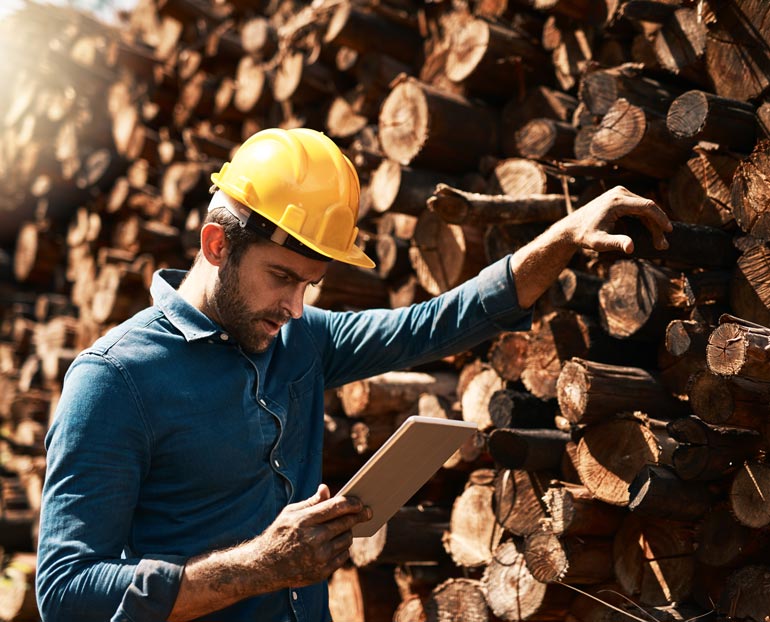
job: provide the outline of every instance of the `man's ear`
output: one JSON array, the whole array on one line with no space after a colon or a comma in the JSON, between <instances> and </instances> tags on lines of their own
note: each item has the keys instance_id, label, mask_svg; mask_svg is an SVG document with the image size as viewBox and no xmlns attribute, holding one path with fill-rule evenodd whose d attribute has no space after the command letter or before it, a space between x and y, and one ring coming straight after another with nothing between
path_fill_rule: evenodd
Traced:
<instances>
[{"instance_id":1,"label":"man's ear","mask_svg":"<svg viewBox=\"0 0 770 622\"><path fill-rule=\"evenodd\" d=\"M207 262L214 266L218 267L222 265L227 256L228 248L227 240L223 229L219 224L213 223L205 223L202 228L200 233L201 247L201 251Z\"/></svg>"}]
</instances>

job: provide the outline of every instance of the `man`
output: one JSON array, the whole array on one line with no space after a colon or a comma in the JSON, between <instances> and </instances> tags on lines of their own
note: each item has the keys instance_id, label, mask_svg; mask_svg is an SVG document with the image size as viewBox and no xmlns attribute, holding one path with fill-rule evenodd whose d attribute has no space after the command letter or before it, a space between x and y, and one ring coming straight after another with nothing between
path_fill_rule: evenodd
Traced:
<instances>
[{"instance_id":1,"label":"man","mask_svg":"<svg viewBox=\"0 0 770 622\"><path fill-rule=\"evenodd\" d=\"M561 220L523 249L483 270L479 276L431 301L403 309L337 313L302 306L304 290L322 280L330 259L370 268L374 264L355 246L359 188L355 170L330 139L313 130L266 130L251 137L212 180L217 188L200 235L201 249L189 273L165 270L155 275L151 291L155 304L106 334L78 357L68 372L58 410L47 439L48 461L39 543L38 600L47 622L202 620L233 621L329 620L325 579L346 560L353 525L370 517L355 499L333 498L321 480L323 389L396 368L404 368L471 347L503 330L525 329L529 324L529 308L554 280L578 248L632 251L631 239L610 233L619 216L637 216L648 226L658 247L665 248L669 219L650 201L617 187Z\"/></svg>"}]
</instances>

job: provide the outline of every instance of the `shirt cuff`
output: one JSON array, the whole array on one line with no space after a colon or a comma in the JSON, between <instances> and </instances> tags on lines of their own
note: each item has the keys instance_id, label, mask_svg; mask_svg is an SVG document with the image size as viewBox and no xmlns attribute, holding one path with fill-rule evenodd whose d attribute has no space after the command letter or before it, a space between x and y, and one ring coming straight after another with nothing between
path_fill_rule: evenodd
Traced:
<instances>
[{"instance_id":1,"label":"shirt cuff","mask_svg":"<svg viewBox=\"0 0 770 622\"><path fill-rule=\"evenodd\" d=\"M514 331L522 331L531 329L532 316L531 309L522 310L519 305L513 274L510 264L511 254L482 269L478 276L478 290L482 306L489 317L501 330Z\"/></svg>"},{"instance_id":2,"label":"shirt cuff","mask_svg":"<svg viewBox=\"0 0 770 622\"><path fill-rule=\"evenodd\" d=\"M137 566L131 583L126 590L118 610L109 622L164 622L172 611L178 593L183 571L187 558L182 556L168 555L157 555L153 557L143 557Z\"/></svg>"}]
</instances>

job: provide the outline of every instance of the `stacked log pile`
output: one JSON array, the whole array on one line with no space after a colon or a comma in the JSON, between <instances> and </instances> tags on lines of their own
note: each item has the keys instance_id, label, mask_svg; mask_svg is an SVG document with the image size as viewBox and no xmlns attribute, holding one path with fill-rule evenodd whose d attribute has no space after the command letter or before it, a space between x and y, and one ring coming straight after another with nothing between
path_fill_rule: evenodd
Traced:
<instances>
[{"instance_id":1,"label":"stacked log pile","mask_svg":"<svg viewBox=\"0 0 770 622\"><path fill-rule=\"evenodd\" d=\"M354 542L351 565L335 573L330 583L332 615L337 622L440 620L621 620L630 616L680 621L708 614L763 622L770 613L767 527L770 519L770 212L766 182L769 172L770 7L759 0L502 0L415 1L141 0L118 27L108 27L74 10L30 5L0 23L7 97L0 101L0 172L5 190L0 201L0 546L3 550L0 620L37 620L31 596L37 515L45 466L43 440L68 364L98 335L149 303L148 284L155 268L189 266L208 199L209 176L244 138L264 127L310 126L332 135L355 162L362 180L361 242L379 263L372 273L333 263L322 285L308 292L307 303L334 309L402 306L440 294L531 239L553 222L618 183L655 200L675 222L668 252L656 251L639 223L618 223L636 241L633 257L580 252L533 311L533 326L427 367L360 381L327 393L326 480L340 486L410 413L472 420L480 431L376 536Z\"/></svg>"}]
</instances>

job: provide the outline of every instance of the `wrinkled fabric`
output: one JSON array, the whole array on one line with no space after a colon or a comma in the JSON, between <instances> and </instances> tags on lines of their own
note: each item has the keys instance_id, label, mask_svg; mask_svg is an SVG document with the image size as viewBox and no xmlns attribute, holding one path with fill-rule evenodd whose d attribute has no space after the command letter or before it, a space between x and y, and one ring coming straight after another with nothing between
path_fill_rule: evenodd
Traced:
<instances>
[{"instance_id":1,"label":"wrinkled fabric","mask_svg":"<svg viewBox=\"0 0 770 622\"><path fill-rule=\"evenodd\" d=\"M302 318L286 324L266 352L246 354L224 330L180 297L176 290L186 273L173 270L156 272L151 289L154 305L110 331L77 357L67 374L56 414L46 439L48 467L44 489L38 552L37 595L45 622L162 622L173 609L186 560L199 553L235 545L262 533L286 504L312 497L322 480L323 390L391 370L406 368L472 347L503 330L527 330L530 316L518 307L508 257L485 269L478 277L437 298L408 308L339 313L306 307ZM291 588L250 598L200 619L227 622L329 621L327 585L323 582L306 587Z\"/></svg>"}]
</instances>

